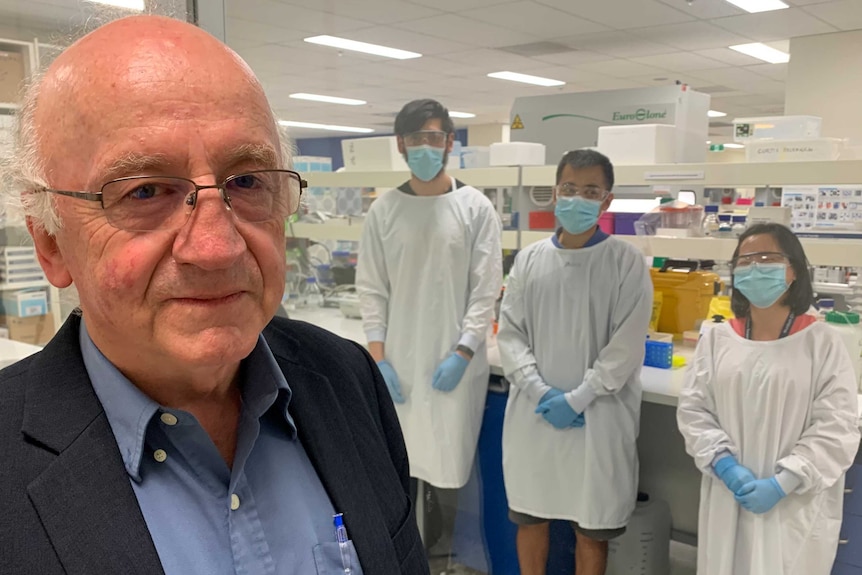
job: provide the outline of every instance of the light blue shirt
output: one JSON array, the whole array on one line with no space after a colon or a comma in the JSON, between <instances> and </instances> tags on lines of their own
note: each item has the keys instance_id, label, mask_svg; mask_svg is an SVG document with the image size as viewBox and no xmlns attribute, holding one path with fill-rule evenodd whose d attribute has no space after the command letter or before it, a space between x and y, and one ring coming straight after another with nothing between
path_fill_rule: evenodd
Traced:
<instances>
[{"instance_id":1,"label":"light blue shirt","mask_svg":"<svg viewBox=\"0 0 862 575\"><path fill-rule=\"evenodd\" d=\"M192 413L161 407L123 376L94 345L82 320L79 338L85 365L116 439L132 486L166 575L206 574L211 575L306 575L318 573L325 556L339 557L330 551L335 541L332 504L302 446L288 408L292 393L263 336L241 367L242 403L233 468L229 467Z\"/></svg>"}]
</instances>

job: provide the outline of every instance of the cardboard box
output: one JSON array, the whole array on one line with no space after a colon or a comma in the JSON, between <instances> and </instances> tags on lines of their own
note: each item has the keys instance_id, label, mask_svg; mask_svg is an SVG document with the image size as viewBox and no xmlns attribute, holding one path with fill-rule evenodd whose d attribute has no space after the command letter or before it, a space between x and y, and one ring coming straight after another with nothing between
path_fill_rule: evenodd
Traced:
<instances>
[{"instance_id":1,"label":"cardboard box","mask_svg":"<svg viewBox=\"0 0 862 575\"><path fill-rule=\"evenodd\" d=\"M20 99L20 92L25 76L24 60L21 53L17 52L0 51L0 102L9 103L17 103Z\"/></svg>"},{"instance_id":2,"label":"cardboard box","mask_svg":"<svg viewBox=\"0 0 862 575\"><path fill-rule=\"evenodd\" d=\"M345 171L410 171L403 157L398 151L396 136L384 136L382 137L375 137L348 139L342 140L342 151Z\"/></svg>"},{"instance_id":3,"label":"cardboard box","mask_svg":"<svg viewBox=\"0 0 862 575\"><path fill-rule=\"evenodd\" d=\"M0 316L0 324L5 325L9 332L9 339L31 344L36 345L43 345L49 341L54 336L54 323L52 313L42 315L27 317Z\"/></svg>"},{"instance_id":4,"label":"cardboard box","mask_svg":"<svg viewBox=\"0 0 862 575\"><path fill-rule=\"evenodd\" d=\"M803 140L786 140L754 141L746 143L746 160L751 163L764 162L793 162L816 161L830 161L839 159L845 141L837 138L814 138Z\"/></svg>"},{"instance_id":5,"label":"cardboard box","mask_svg":"<svg viewBox=\"0 0 862 575\"><path fill-rule=\"evenodd\" d=\"M2 313L7 316L14 316L23 318L47 314L48 310L47 298L47 294L45 290L21 290L19 291L10 291L4 292L2 302Z\"/></svg>"},{"instance_id":6,"label":"cardboard box","mask_svg":"<svg viewBox=\"0 0 862 575\"><path fill-rule=\"evenodd\" d=\"M660 124L644 124L640 125L602 126L598 128L598 151L607 156L614 165L649 165L673 163L675 159L677 135L675 126Z\"/></svg>"}]
</instances>

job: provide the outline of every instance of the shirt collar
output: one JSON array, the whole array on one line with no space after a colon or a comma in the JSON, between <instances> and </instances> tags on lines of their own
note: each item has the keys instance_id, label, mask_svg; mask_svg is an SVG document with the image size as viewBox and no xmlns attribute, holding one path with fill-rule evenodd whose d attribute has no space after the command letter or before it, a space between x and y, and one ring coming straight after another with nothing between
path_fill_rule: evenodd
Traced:
<instances>
[{"instance_id":1,"label":"shirt collar","mask_svg":"<svg viewBox=\"0 0 862 575\"><path fill-rule=\"evenodd\" d=\"M91 340L83 320L80 325L79 340L85 366L96 394L103 407L122 456L127 473L137 482L141 481L140 468L148 426L156 412L166 412L182 415L181 411L162 407L144 393L121 373L101 352ZM265 339L260 335L253 351L242 363L240 374L244 415L258 420L275 404L284 420L289 437L293 440L297 438L297 429L288 409L292 392Z\"/></svg>"},{"instance_id":2,"label":"shirt collar","mask_svg":"<svg viewBox=\"0 0 862 575\"><path fill-rule=\"evenodd\" d=\"M585 248L594 246L608 238L610 236L598 227L588 241L581 247ZM557 248L564 249L558 238L562 232L562 228L558 228L556 232L552 237L552 243Z\"/></svg>"}]
</instances>

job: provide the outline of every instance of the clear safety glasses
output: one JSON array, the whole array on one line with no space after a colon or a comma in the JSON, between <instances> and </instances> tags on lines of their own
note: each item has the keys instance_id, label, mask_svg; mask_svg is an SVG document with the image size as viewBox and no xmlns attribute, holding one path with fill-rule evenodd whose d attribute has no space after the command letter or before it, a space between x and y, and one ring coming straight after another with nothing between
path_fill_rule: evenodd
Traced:
<instances>
[{"instance_id":1,"label":"clear safety glasses","mask_svg":"<svg viewBox=\"0 0 862 575\"><path fill-rule=\"evenodd\" d=\"M742 254L730 261L732 269L769 264L789 263L789 259L785 254L778 252L755 252L757 253Z\"/></svg>"},{"instance_id":2,"label":"clear safety glasses","mask_svg":"<svg viewBox=\"0 0 862 575\"><path fill-rule=\"evenodd\" d=\"M573 184L568 183L564 183L554 186L555 193L559 197L566 198L581 197L585 199L600 201L605 199L608 195L608 191L598 186L591 186L579 187Z\"/></svg>"},{"instance_id":3,"label":"clear safety glasses","mask_svg":"<svg viewBox=\"0 0 862 575\"><path fill-rule=\"evenodd\" d=\"M443 147L446 143L448 135L445 131L423 130L414 132L404 135L403 139L406 146L411 146L429 145L435 147Z\"/></svg>"}]
</instances>

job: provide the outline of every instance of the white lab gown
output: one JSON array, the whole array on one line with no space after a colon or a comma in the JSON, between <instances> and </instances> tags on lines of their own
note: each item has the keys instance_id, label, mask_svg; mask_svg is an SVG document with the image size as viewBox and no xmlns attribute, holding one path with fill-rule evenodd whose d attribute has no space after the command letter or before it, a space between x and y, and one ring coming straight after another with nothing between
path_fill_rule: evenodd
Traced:
<instances>
[{"instance_id":1,"label":"white lab gown","mask_svg":"<svg viewBox=\"0 0 862 575\"><path fill-rule=\"evenodd\" d=\"M699 519L698 575L829 575L836 553L842 516L844 473L854 460L860 438L857 422L857 393L851 361L839 336L826 324L816 323L786 338L770 342L750 341L736 334L727 323L703 334L679 400L678 423L686 442L686 449L703 473ZM759 478L769 478L786 469L802 481L798 488L765 514L758 516L742 509L711 467L717 456L724 452L732 454Z\"/></svg>"},{"instance_id":2,"label":"white lab gown","mask_svg":"<svg viewBox=\"0 0 862 575\"><path fill-rule=\"evenodd\" d=\"M408 451L411 476L442 488L461 488L470 476L482 420L489 378L489 367L485 342L502 284L501 222L491 202L478 190L466 185L438 197L411 196L397 189L388 191L373 203L366 219L361 240L356 282L360 297L364 328L369 341L384 341L386 357L398 375L406 403L395 405ZM461 342L476 352L456 390L448 393L432 389L432 376L439 365Z\"/></svg>"},{"instance_id":3,"label":"white lab gown","mask_svg":"<svg viewBox=\"0 0 862 575\"><path fill-rule=\"evenodd\" d=\"M501 322L498 340L504 371L511 384L503 428L503 471L510 509L539 518L573 520L585 529L615 529L627 525L635 506L638 475L637 440L642 392L640 376L650 315L653 289L642 254L631 245L611 237L594 246L573 250L556 248L550 239L536 243L519 253L509 277L501 310ZM548 385L568 392L586 384L597 397L585 411L586 427L557 430L534 411ZM537 368L539 379L530 384L520 381L518 370Z\"/></svg>"}]
</instances>

